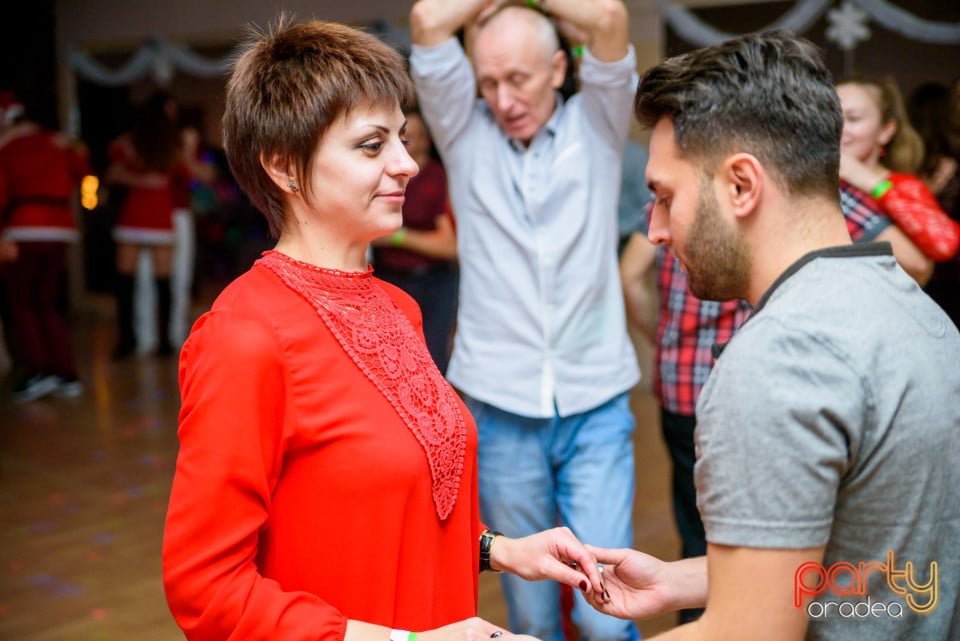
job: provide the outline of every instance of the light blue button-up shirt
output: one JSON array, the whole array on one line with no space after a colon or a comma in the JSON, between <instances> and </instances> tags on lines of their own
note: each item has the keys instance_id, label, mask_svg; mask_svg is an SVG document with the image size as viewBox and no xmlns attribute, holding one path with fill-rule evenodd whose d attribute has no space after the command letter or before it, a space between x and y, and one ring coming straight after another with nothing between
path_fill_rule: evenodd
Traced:
<instances>
[{"instance_id":1,"label":"light blue button-up shirt","mask_svg":"<svg viewBox=\"0 0 960 641\"><path fill-rule=\"evenodd\" d=\"M618 199L623 149L628 132L637 81L633 48L623 60L604 64L585 51L579 70L581 91L565 103L559 97L556 112L526 147L504 134L483 99L477 99L474 72L459 43L454 38L436 47L413 47L411 65L421 110L445 164L457 226L460 267L460 300L454 349L447 373L450 382L472 397L512 413L533 417L566 416L595 408L633 386L639 378L636 356L627 334L616 256Z\"/></svg>"}]
</instances>

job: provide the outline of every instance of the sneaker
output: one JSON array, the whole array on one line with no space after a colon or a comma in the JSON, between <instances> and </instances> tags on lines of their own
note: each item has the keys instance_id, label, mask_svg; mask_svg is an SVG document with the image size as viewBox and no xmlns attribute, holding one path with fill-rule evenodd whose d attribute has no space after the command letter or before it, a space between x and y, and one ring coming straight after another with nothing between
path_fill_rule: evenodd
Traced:
<instances>
[{"instance_id":1,"label":"sneaker","mask_svg":"<svg viewBox=\"0 0 960 641\"><path fill-rule=\"evenodd\" d=\"M83 386L75 376L64 377L58 376L52 376L56 381L57 385L53 392L54 396L60 398L75 398L81 395L83 391Z\"/></svg>"},{"instance_id":2,"label":"sneaker","mask_svg":"<svg viewBox=\"0 0 960 641\"><path fill-rule=\"evenodd\" d=\"M59 378L52 376L37 375L27 379L14 389L12 395L14 403L25 403L37 400L51 393L57 388Z\"/></svg>"}]
</instances>

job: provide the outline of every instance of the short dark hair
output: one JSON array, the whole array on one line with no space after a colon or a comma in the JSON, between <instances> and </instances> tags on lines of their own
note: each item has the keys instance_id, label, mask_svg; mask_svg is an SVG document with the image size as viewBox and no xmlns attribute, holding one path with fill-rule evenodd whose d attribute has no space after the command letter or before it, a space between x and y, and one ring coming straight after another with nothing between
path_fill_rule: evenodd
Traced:
<instances>
[{"instance_id":1,"label":"short dark hair","mask_svg":"<svg viewBox=\"0 0 960 641\"><path fill-rule=\"evenodd\" d=\"M239 185L266 218L273 236L278 237L284 223L283 194L261 166L260 157L280 156L295 166L297 180L305 191L309 190L308 177L316 145L333 122L354 107L365 102L377 105L398 104L402 107L413 102L413 89L403 58L394 50L374 36L342 24L313 20L293 24L288 16L281 16L271 33L252 30L248 41L239 54L227 85L225 111L223 119L223 143L230 167Z\"/></svg>"},{"instance_id":2,"label":"short dark hair","mask_svg":"<svg viewBox=\"0 0 960 641\"><path fill-rule=\"evenodd\" d=\"M706 170L723 155L740 151L749 152L758 158L781 186L791 193L832 195L836 199L839 188L839 146L843 125L842 111L828 71L823 63L818 49L810 42L785 31L740 36L720 44L668 59L647 71L640 80L635 101L635 112L640 123L651 129L662 117L672 118L677 146L685 157L697 159Z\"/></svg>"}]
</instances>

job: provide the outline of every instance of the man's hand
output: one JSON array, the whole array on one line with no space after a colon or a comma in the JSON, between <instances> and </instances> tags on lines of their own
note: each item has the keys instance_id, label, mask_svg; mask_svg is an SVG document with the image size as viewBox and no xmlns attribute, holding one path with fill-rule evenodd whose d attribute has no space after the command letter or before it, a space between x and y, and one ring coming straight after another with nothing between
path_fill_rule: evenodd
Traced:
<instances>
[{"instance_id":1,"label":"man's hand","mask_svg":"<svg viewBox=\"0 0 960 641\"><path fill-rule=\"evenodd\" d=\"M603 566L602 575L608 598L598 598L596 593L587 595L588 602L601 612L624 619L642 619L655 616L678 609L673 596L674 586L670 585L671 564L641 552L629 549L606 549L587 546L589 550Z\"/></svg>"},{"instance_id":2,"label":"man's hand","mask_svg":"<svg viewBox=\"0 0 960 641\"><path fill-rule=\"evenodd\" d=\"M707 566L706 557L691 558L673 562L666 562L647 554L632 549L604 549L587 545L587 549L602 566L603 583L606 589L606 598L597 599L595 594L587 595L587 600L599 611L621 618L644 619L685 608L703 607L706 603L707 589Z\"/></svg>"}]
</instances>

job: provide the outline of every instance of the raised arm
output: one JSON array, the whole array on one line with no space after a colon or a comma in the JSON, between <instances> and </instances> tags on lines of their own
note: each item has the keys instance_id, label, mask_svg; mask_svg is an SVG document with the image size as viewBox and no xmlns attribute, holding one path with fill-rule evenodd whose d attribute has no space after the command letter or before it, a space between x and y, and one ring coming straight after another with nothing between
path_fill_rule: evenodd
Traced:
<instances>
[{"instance_id":1,"label":"raised arm","mask_svg":"<svg viewBox=\"0 0 960 641\"><path fill-rule=\"evenodd\" d=\"M480 11L490 4L490 0L418 0L412 7L410 16L412 43L419 46L434 46L443 43L455 34L461 27L465 26L476 18Z\"/></svg>"},{"instance_id":2,"label":"raised arm","mask_svg":"<svg viewBox=\"0 0 960 641\"><path fill-rule=\"evenodd\" d=\"M538 0L536 4L556 21L560 30L569 35L572 31L585 37L585 42L575 44L586 44L594 57L601 61L610 62L620 60L626 55L629 39L627 10L622 0Z\"/></svg>"},{"instance_id":3,"label":"raised arm","mask_svg":"<svg viewBox=\"0 0 960 641\"><path fill-rule=\"evenodd\" d=\"M960 246L960 226L943 211L933 194L918 177L907 174L893 173L883 168L872 168L845 153L841 156L840 177L862 191L872 195L882 211L902 230L913 244L932 260L937 261L948 260L954 256Z\"/></svg>"},{"instance_id":4,"label":"raised arm","mask_svg":"<svg viewBox=\"0 0 960 641\"><path fill-rule=\"evenodd\" d=\"M569 36L577 33L577 44L586 44L598 60L610 62L622 59L626 55L629 38L627 10L622 0L537 0L536 5L556 21L560 30ZM458 29L471 23L485 10L492 10L504 5L525 3L514 0L420 0L414 4L411 13L411 28L413 44L424 46L433 46L441 43L456 33Z\"/></svg>"}]
</instances>

